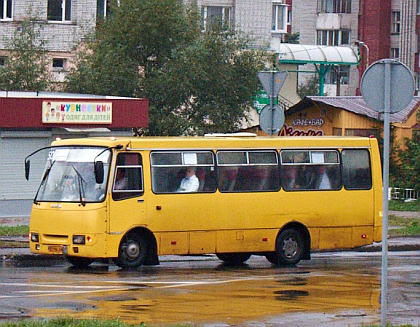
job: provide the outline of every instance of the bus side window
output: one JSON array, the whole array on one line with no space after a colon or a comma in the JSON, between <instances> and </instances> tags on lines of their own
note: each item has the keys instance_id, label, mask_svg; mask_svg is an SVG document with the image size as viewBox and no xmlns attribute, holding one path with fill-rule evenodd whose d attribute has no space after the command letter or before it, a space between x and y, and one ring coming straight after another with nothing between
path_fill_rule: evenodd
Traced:
<instances>
[{"instance_id":1,"label":"bus side window","mask_svg":"<svg viewBox=\"0 0 420 327\"><path fill-rule=\"evenodd\" d=\"M283 150L281 153L281 174L282 186L286 191L309 190L337 190L341 188L341 180L338 150Z\"/></svg>"},{"instance_id":2,"label":"bus side window","mask_svg":"<svg viewBox=\"0 0 420 327\"><path fill-rule=\"evenodd\" d=\"M342 151L343 179L343 184L346 190L352 190L371 189L372 185L372 180L370 162L370 158L368 150L362 149L358 149L352 150L346 149Z\"/></svg>"},{"instance_id":3,"label":"bus side window","mask_svg":"<svg viewBox=\"0 0 420 327\"><path fill-rule=\"evenodd\" d=\"M136 153L119 153L117 159L117 165L115 171L114 178L113 191L112 196L114 200L120 200L134 197L139 196L143 194L143 182L142 159L140 154Z\"/></svg>"},{"instance_id":4,"label":"bus side window","mask_svg":"<svg viewBox=\"0 0 420 327\"><path fill-rule=\"evenodd\" d=\"M176 193L180 193L180 186L181 182L186 175L187 168L191 168L195 171L194 175L198 178L199 184L197 190L188 192L189 193L214 192L216 189L216 176L214 164L214 155L211 151L201 150L199 151L155 151L151 153L151 160L152 188L153 192L159 194Z\"/></svg>"},{"instance_id":5,"label":"bus side window","mask_svg":"<svg viewBox=\"0 0 420 327\"><path fill-rule=\"evenodd\" d=\"M277 152L272 150L260 150L238 151L219 151L217 155L219 178L218 185L220 192L244 192L267 191L278 191L280 187L279 184L279 177Z\"/></svg>"}]
</instances>

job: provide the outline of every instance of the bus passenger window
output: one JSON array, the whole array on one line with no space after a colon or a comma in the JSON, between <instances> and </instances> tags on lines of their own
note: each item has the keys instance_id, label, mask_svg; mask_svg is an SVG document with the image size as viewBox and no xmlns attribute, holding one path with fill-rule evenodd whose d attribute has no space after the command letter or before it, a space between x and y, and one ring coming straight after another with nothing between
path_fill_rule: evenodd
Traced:
<instances>
[{"instance_id":1,"label":"bus passenger window","mask_svg":"<svg viewBox=\"0 0 420 327\"><path fill-rule=\"evenodd\" d=\"M251 151L218 151L217 156L219 179L218 185L220 192L244 192L267 191L279 191L279 176L277 152L272 150L267 151L259 150L253 150Z\"/></svg>"},{"instance_id":2,"label":"bus passenger window","mask_svg":"<svg viewBox=\"0 0 420 327\"><path fill-rule=\"evenodd\" d=\"M371 189L372 185L372 180L370 162L370 158L368 150L364 149L360 149L352 150L347 149L342 151L343 173L343 182L345 189L352 190Z\"/></svg>"},{"instance_id":3,"label":"bus passenger window","mask_svg":"<svg viewBox=\"0 0 420 327\"><path fill-rule=\"evenodd\" d=\"M339 161L338 151L334 150L283 150L281 153L281 178L283 188L287 191L310 190L337 190L341 188L340 168Z\"/></svg>"},{"instance_id":4,"label":"bus passenger window","mask_svg":"<svg viewBox=\"0 0 420 327\"><path fill-rule=\"evenodd\" d=\"M152 189L154 193L160 193L164 194L171 193L184 193L207 192L214 192L216 188L216 175L213 154L211 151L164 151L160 152L156 151L151 153ZM188 180L184 179L188 176Z\"/></svg>"},{"instance_id":5,"label":"bus passenger window","mask_svg":"<svg viewBox=\"0 0 420 327\"><path fill-rule=\"evenodd\" d=\"M220 167L219 170L219 189L223 192L232 192L234 189L236 181L238 169L238 167Z\"/></svg>"}]
</instances>

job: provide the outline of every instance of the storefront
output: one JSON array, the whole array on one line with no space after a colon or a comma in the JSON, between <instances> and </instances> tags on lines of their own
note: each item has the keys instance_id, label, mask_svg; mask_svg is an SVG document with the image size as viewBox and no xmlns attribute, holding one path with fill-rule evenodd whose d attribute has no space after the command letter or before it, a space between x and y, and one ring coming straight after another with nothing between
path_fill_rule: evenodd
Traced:
<instances>
[{"instance_id":1,"label":"storefront","mask_svg":"<svg viewBox=\"0 0 420 327\"><path fill-rule=\"evenodd\" d=\"M318 97L314 96L305 98L285 112L285 123L278 136L302 136L306 135L321 136L325 135L348 136L371 136L380 137L383 127L383 123L381 119L381 115L368 107L362 97ZM390 120L392 125L395 144L400 144L404 137L411 138L413 133L418 131L418 114L420 103L420 97L414 97L410 104L403 110L397 113L391 114Z\"/></svg>"},{"instance_id":2,"label":"storefront","mask_svg":"<svg viewBox=\"0 0 420 327\"><path fill-rule=\"evenodd\" d=\"M33 177L29 182L24 177L24 160L27 155L39 148L47 146L56 138L68 138L98 136L131 136L133 128L148 127L148 99L125 98L54 93L0 92L0 217L14 217L29 216L31 204L40 181ZM42 172L46 159L40 156L33 158L31 165L34 172Z\"/></svg>"}]
</instances>

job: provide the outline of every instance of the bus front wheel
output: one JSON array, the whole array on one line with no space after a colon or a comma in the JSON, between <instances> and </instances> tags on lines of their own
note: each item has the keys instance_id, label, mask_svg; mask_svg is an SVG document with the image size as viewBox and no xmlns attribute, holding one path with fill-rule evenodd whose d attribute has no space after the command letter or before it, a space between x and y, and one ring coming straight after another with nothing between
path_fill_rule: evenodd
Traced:
<instances>
[{"instance_id":1,"label":"bus front wheel","mask_svg":"<svg viewBox=\"0 0 420 327\"><path fill-rule=\"evenodd\" d=\"M298 230L294 229L286 229L279 234L276 241L276 252L270 253L266 255L267 260L274 264L279 265L295 265L300 262L303 256L304 252L304 242L301 234Z\"/></svg>"},{"instance_id":2,"label":"bus front wheel","mask_svg":"<svg viewBox=\"0 0 420 327\"><path fill-rule=\"evenodd\" d=\"M120 267L125 269L136 268L140 266L144 263L148 253L147 248L147 244L144 238L137 234L133 232L125 235L121 241L119 248L118 258L116 258L113 260L116 265Z\"/></svg>"}]
</instances>

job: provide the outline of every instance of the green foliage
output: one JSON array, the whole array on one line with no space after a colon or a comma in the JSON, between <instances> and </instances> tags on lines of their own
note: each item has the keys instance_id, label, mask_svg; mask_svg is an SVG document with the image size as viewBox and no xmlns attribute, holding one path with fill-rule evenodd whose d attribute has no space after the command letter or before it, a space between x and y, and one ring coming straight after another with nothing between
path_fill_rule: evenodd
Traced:
<instances>
[{"instance_id":1,"label":"green foliage","mask_svg":"<svg viewBox=\"0 0 420 327\"><path fill-rule=\"evenodd\" d=\"M99 24L95 34L87 37L87 42L81 47L75 63L76 67L71 69L66 79L66 91L73 92L123 96L141 96L141 81L149 76L171 58L172 51L176 47L182 47L188 44L193 40L195 31L199 31L198 21L194 24L193 19L194 15L183 6L182 1L174 0L126 0L120 2L119 7L115 1L111 14L103 23Z\"/></svg>"},{"instance_id":2,"label":"green foliage","mask_svg":"<svg viewBox=\"0 0 420 327\"><path fill-rule=\"evenodd\" d=\"M396 156L394 156L394 160L396 160L396 165L393 165L391 180L393 185L404 188L412 188L420 191L420 132L413 135L412 139L405 139L403 148L400 148L395 151Z\"/></svg>"},{"instance_id":3,"label":"green foliage","mask_svg":"<svg viewBox=\"0 0 420 327\"><path fill-rule=\"evenodd\" d=\"M420 212L420 200L405 202L401 200L391 200L393 201L389 201L389 210L398 211L403 211Z\"/></svg>"},{"instance_id":4,"label":"green foliage","mask_svg":"<svg viewBox=\"0 0 420 327\"><path fill-rule=\"evenodd\" d=\"M212 132L225 132L238 130L252 103L253 98L260 87L257 74L269 59L265 53L254 50L248 50L248 39L232 31L226 30L214 25L213 29L201 34L191 45L174 50L174 59L167 62L154 77L145 82L145 93L155 107L151 110L151 119L148 132L153 135L167 135L186 134L199 135ZM175 128L171 128L171 122L176 124Z\"/></svg>"},{"instance_id":5,"label":"green foliage","mask_svg":"<svg viewBox=\"0 0 420 327\"><path fill-rule=\"evenodd\" d=\"M92 319L85 319L63 318L56 318L52 319L46 319L36 320L24 319L12 321L13 320L0 322L0 327L146 327L147 325L142 322L138 324L128 324L119 319L110 320ZM191 325L168 325L168 327L186 327Z\"/></svg>"},{"instance_id":6,"label":"green foliage","mask_svg":"<svg viewBox=\"0 0 420 327\"><path fill-rule=\"evenodd\" d=\"M0 323L0 327L125 327L129 326L134 327L140 327L147 326L143 323L133 325L129 325L118 319L114 320L85 319L63 318L56 318L52 319L32 320L27 319L25 320L12 321L8 321Z\"/></svg>"},{"instance_id":7,"label":"green foliage","mask_svg":"<svg viewBox=\"0 0 420 327\"><path fill-rule=\"evenodd\" d=\"M412 325L411 324L397 325L392 324L388 323L387 322L386 327L416 327ZM378 325L364 325L363 323L362 327L381 327Z\"/></svg>"},{"instance_id":8,"label":"green foliage","mask_svg":"<svg viewBox=\"0 0 420 327\"><path fill-rule=\"evenodd\" d=\"M300 34L299 32L295 33L286 33L284 37L284 43L299 44Z\"/></svg>"},{"instance_id":9,"label":"green foliage","mask_svg":"<svg viewBox=\"0 0 420 327\"><path fill-rule=\"evenodd\" d=\"M412 218L398 217L391 215L389 217L389 225L393 227L392 229L389 229L389 234L392 236L407 236L420 235L420 219L418 218Z\"/></svg>"},{"instance_id":10,"label":"green foliage","mask_svg":"<svg viewBox=\"0 0 420 327\"><path fill-rule=\"evenodd\" d=\"M39 21L29 11L27 18L20 22L19 27L15 29L12 39L4 36L5 49L8 50L8 56L4 66L0 68L0 89L11 91L42 91L47 90L51 87L48 65L49 63L46 48L46 41L41 38L41 31L44 25Z\"/></svg>"},{"instance_id":11,"label":"green foliage","mask_svg":"<svg viewBox=\"0 0 420 327\"><path fill-rule=\"evenodd\" d=\"M311 77L304 83L299 84L297 92L302 99L307 96L317 96L319 93L319 80L318 75L315 74Z\"/></svg>"},{"instance_id":12,"label":"green foliage","mask_svg":"<svg viewBox=\"0 0 420 327\"><path fill-rule=\"evenodd\" d=\"M113 320L85 319L63 318L54 318L56 319L51 319L33 320L25 319L13 321L8 321L0 322L0 327L146 327L147 325L143 322L139 324L127 324L123 322L119 319ZM394 325L389 323L385 326L390 327L415 327L410 324L398 325ZM191 326L190 324L186 325L182 324L183 325L168 325L168 327L184 327ZM379 325L375 325L367 324L369 325L362 324L361 327L379 327Z\"/></svg>"},{"instance_id":13,"label":"green foliage","mask_svg":"<svg viewBox=\"0 0 420 327\"><path fill-rule=\"evenodd\" d=\"M139 76L137 65L133 59L127 56L123 47L114 47L107 43L101 43L96 41L89 44L89 48L81 48L76 58L76 67L72 67L66 77L66 85L65 87L68 92L103 95L124 96L129 97L135 95L137 86L136 81Z\"/></svg>"},{"instance_id":14,"label":"green foliage","mask_svg":"<svg viewBox=\"0 0 420 327\"><path fill-rule=\"evenodd\" d=\"M25 225L20 225L18 226L0 226L0 236L27 236L29 232L29 226Z\"/></svg>"},{"instance_id":15,"label":"green foliage","mask_svg":"<svg viewBox=\"0 0 420 327\"><path fill-rule=\"evenodd\" d=\"M217 131L224 132L238 130L241 120L245 119L260 84L257 78L257 73L268 61L265 53L249 49L249 39L229 29L225 25L217 24L208 28L205 33L201 33L199 16L194 8L185 6L181 0L125 0L118 6L112 7L112 14L99 26L97 31L81 49L77 58L76 65L67 76L66 90L70 92L145 97L149 98L149 128L143 132L152 135L194 135Z\"/></svg>"}]
</instances>

